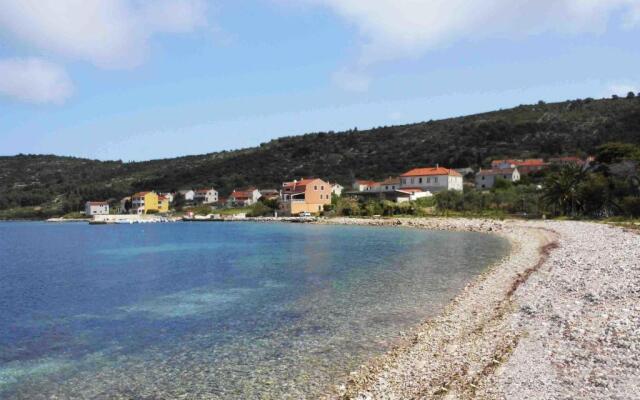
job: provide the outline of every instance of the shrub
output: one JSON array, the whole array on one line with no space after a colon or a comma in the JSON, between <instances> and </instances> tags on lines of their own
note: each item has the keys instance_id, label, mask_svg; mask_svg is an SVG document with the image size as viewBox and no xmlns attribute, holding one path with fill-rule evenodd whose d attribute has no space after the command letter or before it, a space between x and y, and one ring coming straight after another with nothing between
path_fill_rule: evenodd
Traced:
<instances>
[{"instance_id":1,"label":"shrub","mask_svg":"<svg viewBox=\"0 0 640 400\"><path fill-rule=\"evenodd\" d=\"M622 199L622 207L625 213L629 216L636 218L640 217L640 197L635 197L629 196Z\"/></svg>"}]
</instances>

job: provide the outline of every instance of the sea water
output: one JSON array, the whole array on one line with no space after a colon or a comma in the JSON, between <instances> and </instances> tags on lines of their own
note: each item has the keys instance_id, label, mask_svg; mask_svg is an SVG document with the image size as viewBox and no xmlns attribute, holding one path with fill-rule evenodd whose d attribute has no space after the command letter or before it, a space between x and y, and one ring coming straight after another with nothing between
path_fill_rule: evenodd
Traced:
<instances>
[{"instance_id":1,"label":"sea water","mask_svg":"<svg viewBox=\"0 0 640 400\"><path fill-rule=\"evenodd\" d=\"M0 223L0 399L79 398L104 399L251 399L314 398L346 381L349 371L389 349L402 333L440 311L469 281L508 252L508 242L488 234L425 231L407 228L250 223L186 223L90 226L86 224Z\"/></svg>"}]
</instances>

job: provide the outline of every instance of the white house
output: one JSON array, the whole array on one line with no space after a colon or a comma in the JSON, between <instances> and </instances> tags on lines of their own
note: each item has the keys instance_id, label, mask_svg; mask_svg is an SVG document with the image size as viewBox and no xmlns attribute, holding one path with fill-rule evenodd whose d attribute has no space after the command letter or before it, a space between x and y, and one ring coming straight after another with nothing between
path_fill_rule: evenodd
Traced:
<instances>
[{"instance_id":1,"label":"white house","mask_svg":"<svg viewBox=\"0 0 640 400\"><path fill-rule=\"evenodd\" d=\"M344 187L338 183L335 183L331 185L331 193L339 197L342 195L342 191L344 190Z\"/></svg>"},{"instance_id":2,"label":"white house","mask_svg":"<svg viewBox=\"0 0 640 400\"><path fill-rule=\"evenodd\" d=\"M105 215L109 214L109 206L108 202L92 201L87 201L85 204L85 213L87 216L100 215Z\"/></svg>"},{"instance_id":3,"label":"white house","mask_svg":"<svg viewBox=\"0 0 640 400\"><path fill-rule=\"evenodd\" d=\"M480 170L476 175L476 189L489 189L493 187L498 179L502 179L506 181L512 182L516 182L520 180L520 174L517 168L506 168L502 169L498 169Z\"/></svg>"},{"instance_id":4,"label":"white house","mask_svg":"<svg viewBox=\"0 0 640 400\"><path fill-rule=\"evenodd\" d=\"M356 191L362 192L367 191L371 191L377 184L377 182L368 180L355 180L352 186L352 188Z\"/></svg>"},{"instance_id":5,"label":"white house","mask_svg":"<svg viewBox=\"0 0 640 400\"><path fill-rule=\"evenodd\" d=\"M193 200L199 203L208 204L216 203L218 200L218 192L212 188L207 189L199 189L195 191L194 195Z\"/></svg>"},{"instance_id":6,"label":"white house","mask_svg":"<svg viewBox=\"0 0 640 400\"><path fill-rule=\"evenodd\" d=\"M405 173L400 176L400 190L413 189L419 189L426 192L436 193L442 191L452 190L463 191L463 179L462 175L453 169L437 166L435 167L415 168Z\"/></svg>"},{"instance_id":7,"label":"white house","mask_svg":"<svg viewBox=\"0 0 640 400\"><path fill-rule=\"evenodd\" d=\"M255 188L249 188L245 190L234 190L229 196L227 203L231 205L242 206L249 206L254 204L258 201L261 196L261 194L259 190Z\"/></svg>"},{"instance_id":8,"label":"white house","mask_svg":"<svg viewBox=\"0 0 640 400\"><path fill-rule=\"evenodd\" d=\"M417 188L408 188L406 189L400 189L395 191L396 197L396 202L399 203L410 201L414 201L422 198L431 197L434 195L428 191L423 191Z\"/></svg>"},{"instance_id":9,"label":"white house","mask_svg":"<svg viewBox=\"0 0 640 400\"><path fill-rule=\"evenodd\" d=\"M399 189L400 188L401 180L399 177L390 177L380 182L378 187L380 192L393 192Z\"/></svg>"},{"instance_id":10,"label":"white house","mask_svg":"<svg viewBox=\"0 0 640 400\"><path fill-rule=\"evenodd\" d=\"M179 190L178 193L179 193L183 196L185 201L194 201L195 193L194 191L189 189L190 190Z\"/></svg>"}]
</instances>

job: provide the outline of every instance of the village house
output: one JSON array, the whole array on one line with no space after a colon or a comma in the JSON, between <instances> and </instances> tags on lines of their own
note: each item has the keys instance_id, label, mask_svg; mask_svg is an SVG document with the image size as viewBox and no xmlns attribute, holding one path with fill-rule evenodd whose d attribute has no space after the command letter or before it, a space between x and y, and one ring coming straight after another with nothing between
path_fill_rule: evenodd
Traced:
<instances>
[{"instance_id":1,"label":"village house","mask_svg":"<svg viewBox=\"0 0 640 400\"><path fill-rule=\"evenodd\" d=\"M435 193L442 191L452 190L463 191L463 176L454 169L445 168L437 165L435 167L415 168L405 173L400 176L400 191L406 191L409 189L420 189L421 191Z\"/></svg>"},{"instance_id":2,"label":"village house","mask_svg":"<svg viewBox=\"0 0 640 400\"><path fill-rule=\"evenodd\" d=\"M401 181L399 177L390 177L386 179L379 183L379 190L382 192L392 192L399 189Z\"/></svg>"},{"instance_id":3,"label":"village house","mask_svg":"<svg viewBox=\"0 0 640 400\"><path fill-rule=\"evenodd\" d=\"M194 201L195 193L194 191L190 189L185 189L187 190L179 190L178 193L181 194L186 202L190 202Z\"/></svg>"},{"instance_id":4,"label":"village house","mask_svg":"<svg viewBox=\"0 0 640 400\"><path fill-rule=\"evenodd\" d=\"M492 188L495 184L497 180L502 179L509 182L516 182L520 180L520 176L518 168L507 168L503 169L498 169L480 170L476 175L476 189L488 189Z\"/></svg>"},{"instance_id":5,"label":"village house","mask_svg":"<svg viewBox=\"0 0 640 400\"><path fill-rule=\"evenodd\" d=\"M313 214L317 214L323 211L325 205L331 204L331 185L327 182L323 180L315 178L310 178L306 179L296 180L289 182L283 182L282 189L281 209L285 214L296 215L307 212Z\"/></svg>"},{"instance_id":6,"label":"village house","mask_svg":"<svg viewBox=\"0 0 640 400\"><path fill-rule=\"evenodd\" d=\"M523 160L517 159L507 159L503 160L493 160L491 163L491 169L502 169L517 168L520 175L527 175L531 173L538 172L546 168L549 165L542 159L527 159Z\"/></svg>"},{"instance_id":7,"label":"village house","mask_svg":"<svg viewBox=\"0 0 640 400\"><path fill-rule=\"evenodd\" d=\"M158 196L155 192L151 191L146 192L140 192L136 193L131 196L132 208L131 207L132 213L141 214L146 214L150 212L158 212Z\"/></svg>"},{"instance_id":8,"label":"village house","mask_svg":"<svg viewBox=\"0 0 640 400\"><path fill-rule=\"evenodd\" d=\"M409 201L414 201L423 198L427 197L431 197L434 195L429 191L424 191L419 188L408 188L406 189L399 189L395 191L395 200L397 203L401 203Z\"/></svg>"},{"instance_id":9,"label":"village house","mask_svg":"<svg viewBox=\"0 0 640 400\"><path fill-rule=\"evenodd\" d=\"M267 200L278 200L280 197L280 193L278 190L274 189L260 189L259 191L262 199Z\"/></svg>"},{"instance_id":10,"label":"village house","mask_svg":"<svg viewBox=\"0 0 640 400\"><path fill-rule=\"evenodd\" d=\"M211 188L207 188L203 189L198 189L194 191L194 195L193 200L198 203L205 204L212 204L218 202L218 193L215 189Z\"/></svg>"},{"instance_id":11,"label":"village house","mask_svg":"<svg viewBox=\"0 0 640 400\"><path fill-rule=\"evenodd\" d=\"M247 188L249 189L239 190L235 189L228 197L227 204L234 206L250 206L254 204L258 201L261 196L260 192L255 188Z\"/></svg>"},{"instance_id":12,"label":"village house","mask_svg":"<svg viewBox=\"0 0 640 400\"><path fill-rule=\"evenodd\" d=\"M98 215L105 215L109 214L109 206L108 202L100 201L87 201L85 204L85 215L89 216Z\"/></svg>"},{"instance_id":13,"label":"village house","mask_svg":"<svg viewBox=\"0 0 640 400\"><path fill-rule=\"evenodd\" d=\"M342 196L342 193L344 189L344 187L338 183L333 183L335 184L331 184L331 193L339 197Z\"/></svg>"},{"instance_id":14,"label":"village house","mask_svg":"<svg viewBox=\"0 0 640 400\"><path fill-rule=\"evenodd\" d=\"M371 191L372 187L375 187L377 184L377 182L369 180L355 180L353 184L352 185L353 190L360 192L369 191Z\"/></svg>"},{"instance_id":15,"label":"village house","mask_svg":"<svg viewBox=\"0 0 640 400\"><path fill-rule=\"evenodd\" d=\"M158 195L158 212L161 213L166 213L170 210L169 209L170 202L168 197L164 195Z\"/></svg>"},{"instance_id":16,"label":"village house","mask_svg":"<svg viewBox=\"0 0 640 400\"><path fill-rule=\"evenodd\" d=\"M167 198L167 199L170 204L173 203L174 197L174 193L169 192L165 192L163 193L158 193L159 196L163 196Z\"/></svg>"}]
</instances>

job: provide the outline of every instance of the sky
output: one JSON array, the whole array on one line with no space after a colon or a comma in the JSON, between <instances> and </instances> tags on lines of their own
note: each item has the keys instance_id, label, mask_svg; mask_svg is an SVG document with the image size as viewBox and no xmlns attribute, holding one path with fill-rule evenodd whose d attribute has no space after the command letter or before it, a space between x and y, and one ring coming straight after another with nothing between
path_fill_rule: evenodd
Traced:
<instances>
[{"instance_id":1,"label":"sky","mask_svg":"<svg viewBox=\"0 0 640 400\"><path fill-rule=\"evenodd\" d=\"M548 102L587 97L598 98L640 90L640 0L165 0L0 0L0 155L27 153L67 155L97 159L144 160L250 147L283 136L426 121L544 101Z\"/></svg>"}]
</instances>

